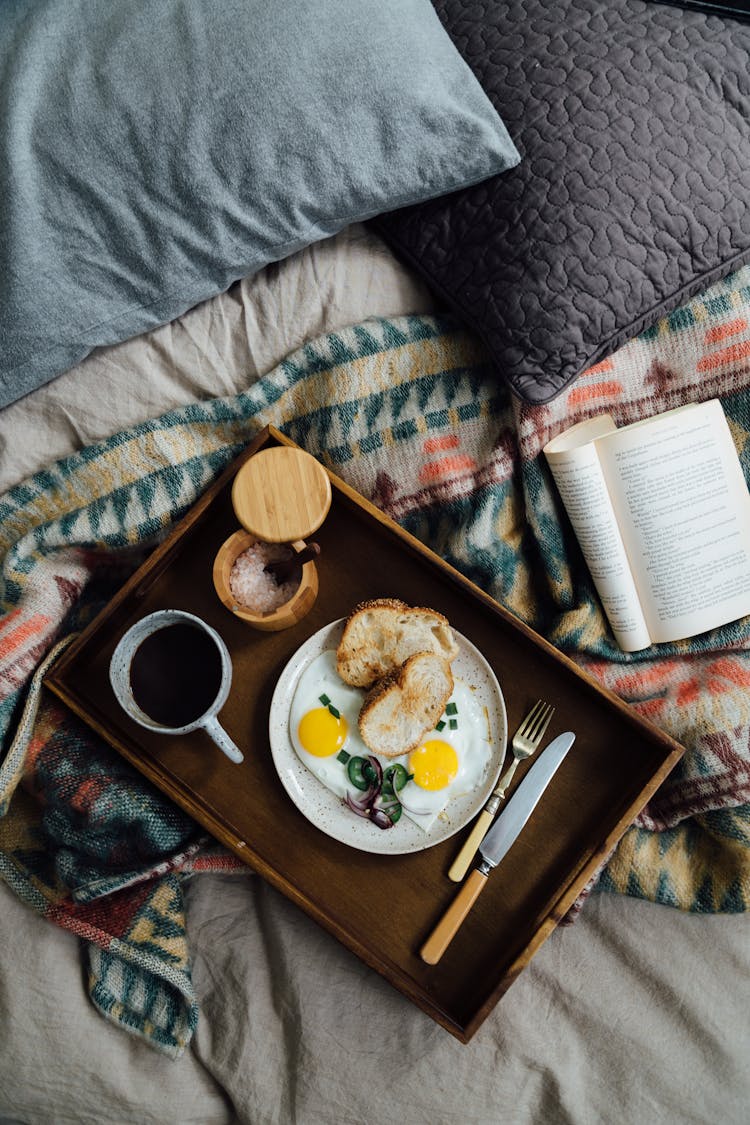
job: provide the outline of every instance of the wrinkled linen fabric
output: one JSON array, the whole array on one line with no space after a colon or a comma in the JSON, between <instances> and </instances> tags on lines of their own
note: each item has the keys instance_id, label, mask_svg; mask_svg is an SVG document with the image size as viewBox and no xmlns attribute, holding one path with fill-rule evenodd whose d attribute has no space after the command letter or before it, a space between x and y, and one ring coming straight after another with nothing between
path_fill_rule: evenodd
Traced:
<instances>
[{"instance_id":1,"label":"wrinkled linen fabric","mask_svg":"<svg viewBox=\"0 0 750 1125\"><path fill-rule=\"evenodd\" d=\"M687 915L658 977L644 965L643 950L662 951L672 910L598 893L588 900L576 925L555 931L466 1047L456 1042L423 1013L405 1008L403 997L346 951L339 952L328 935L259 880L221 880L189 886L188 932L194 957L194 976L203 1016L196 1034L195 1051L232 1097L242 1123L323 1125L379 1121L387 1125L466 1125L495 1125L499 1122L591 1125L612 1122L634 1125L645 1120L743 1123L750 1075L730 1036L744 1038L743 1013L750 998L750 979L744 971L747 919ZM726 955L723 975L706 953L711 935L721 935ZM648 1027L648 1050L640 1048Z\"/></svg>"},{"instance_id":2,"label":"wrinkled linen fabric","mask_svg":"<svg viewBox=\"0 0 750 1125\"><path fill-rule=\"evenodd\" d=\"M610 1119L634 1125L648 1116L661 1120L743 1122L750 1092L745 1043L750 981L746 917L690 914L628 897L596 894L588 898L575 925L555 931L467 1047L460 1045L247 869L237 881L205 874L185 884L187 939L200 1018L190 1049L173 1062L101 1019L82 986L80 942L70 931L51 925L0 883L4 941L0 967L0 996L12 1019L0 1020L0 1113L15 1121L58 1121L72 1125L173 1120L256 1125L323 1125L372 1119L414 1123L514 1120L595 1125ZM169 327L92 355L77 370L0 413L0 491L6 490L49 462L180 404L242 390L305 341L374 313L387 316L432 310L432 297L386 253L374 235L355 227L233 289L230 308L218 297ZM656 350L632 346L617 369L590 373L571 405L595 410L651 372L694 370L701 358L704 328L686 320L682 333L660 330ZM732 333L735 293L716 297L727 333L724 347L740 372L750 347L741 329ZM128 377L131 363L150 373L133 391ZM356 1067L341 1065L352 1052Z\"/></svg>"},{"instance_id":3,"label":"wrinkled linen fabric","mask_svg":"<svg viewBox=\"0 0 750 1125\"><path fill-rule=\"evenodd\" d=\"M372 316L390 316L433 311L439 306L422 281L399 265L378 236L357 223L332 238L319 242L241 282L194 308L173 322L115 346L96 349L72 370L0 411L0 494L51 462L188 402L240 393L307 341Z\"/></svg>"},{"instance_id":4,"label":"wrinkled linen fabric","mask_svg":"<svg viewBox=\"0 0 750 1125\"><path fill-rule=\"evenodd\" d=\"M165 854L190 842L189 828L157 794L149 806L137 776L116 769L114 753L56 706L44 709L29 741L9 741L31 672L56 638L92 614L146 547L160 538L262 425L272 421L463 572L687 746L685 756L637 819L601 877L602 887L699 913L745 912L750 901L750 807L746 688L750 676L748 618L686 642L631 656L618 652L565 524L540 451L557 422L550 410L524 433L529 413L494 390L482 345L448 320L417 316L367 321L304 346L243 394L176 410L54 464L0 498L4 619L0 623L0 731L5 733L5 759L0 770L0 806L3 810L0 874L36 909L90 941L90 993L104 1015L170 1053L180 1054L194 1032L197 1017L184 944L181 881L195 870L179 854L170 864ZM750 337L750 268L703 297L679 322L663 327L667 340L704 315L697 368L710 364L741 455L750 441L750 387L740 390L735 354ZM661 408L665 387L690 395L689 368L678 373L656 358L655 337L632 342L653 355L642 387L653 410ZM603 394L600 369L576 395L583 409ZM617 410L617 363L611 362L604 390Z\"/></svg>"},{"instance_id":5,"label":"wrinkled linen fabric","mask_svg":"<svg viewBox=\"0 0 750 1125\"><path fill-rule=\"evenodd\" d=\"M645 1120L744 1125L750 1090L746 1053L746 1013L750 1004L746 917L696 916L624 897L595 894L588 899L575 925L555 930L467 1047L460 1044L262 880L248 871L247 879L205 875L187 884L187 929L195 988L201 1015L191 1049L173 1062L103 1021L82 993L78 940L31 912L0 882L3 927L20 951L1 970L3 1006L14 1018L0 1021L0 1112L14 1121L90 1125L163 1125L167 1120L196 1125L356 1125L376 1119L387 1125L494 1125L501 1121L555 1125L639 1125Z\"/></svg>"}]
</instances>

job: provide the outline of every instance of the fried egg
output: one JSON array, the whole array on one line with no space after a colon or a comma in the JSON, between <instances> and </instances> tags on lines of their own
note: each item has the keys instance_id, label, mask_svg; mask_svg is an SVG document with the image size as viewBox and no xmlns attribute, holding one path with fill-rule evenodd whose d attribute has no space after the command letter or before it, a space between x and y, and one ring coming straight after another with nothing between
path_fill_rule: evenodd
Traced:
<instances>
[{"instance_id":1,"label":"fried egg","mask_svg":"<svg viewBox=\"0 0 750 1125\"><path fill-rule=\"evenodd\" d=\"M375 755L385 770L397 763L403 766L409 779L398 791L398 799L406 816L427 831L455 798L471 793L486 780L492 756L491 737L486 710L479 705L470 686L456 677L453 694L435 730L428 733L414 751L396 758ZM337 796L359 798L363 793L350 780L348 766L350 758L367 758L371 753L359 735L358 716L366 693L343 682L336 672L336 651L326 651L313 660L301 675L290 708L289 735L296 754L308 769ZM387 807L388 799L384 796L379 803Z\"/></svg>"}]
</instances>

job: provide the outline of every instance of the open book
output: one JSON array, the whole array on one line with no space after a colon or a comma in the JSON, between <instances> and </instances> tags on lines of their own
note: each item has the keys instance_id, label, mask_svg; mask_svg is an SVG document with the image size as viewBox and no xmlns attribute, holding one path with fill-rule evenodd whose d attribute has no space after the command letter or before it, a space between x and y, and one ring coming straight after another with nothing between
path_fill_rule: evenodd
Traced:
<instances>
[{"instance_id":1,"label":"open book","mask_svg":"<svg viewBox=\"0 0 750 1125\"><path fill-rule=\"evenodd\" d=\"M618 430L610 416L602 415L575 425L549 442L543 449L617 641L623 651L636 651L654 643L674 641L695 635L750 613L750 496L721 403L717 400L677 408Z\"/></svg>"}]
</instances>

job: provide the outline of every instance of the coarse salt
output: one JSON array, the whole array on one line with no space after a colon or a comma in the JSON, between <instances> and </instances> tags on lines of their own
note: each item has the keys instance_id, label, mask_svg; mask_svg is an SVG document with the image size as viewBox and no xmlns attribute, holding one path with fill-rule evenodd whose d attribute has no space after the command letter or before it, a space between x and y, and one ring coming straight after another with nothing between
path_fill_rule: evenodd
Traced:
<instances>
[{"instance_id":1,"label":"coarse salt","mask_svg":"<svg viewBox=\"0 0 750 1125\"><path fill-rule=\"evenodd\" d=\"M231 592L238 604L254 612L263 613L273 610L288 602L299 587L300 577L278 584L272 573L266 573L264 568L269 563L291 558L294 552L285 545L258 541L243 551L235 560L229 573L229 584Z\"/></svg>"}]
</instances>

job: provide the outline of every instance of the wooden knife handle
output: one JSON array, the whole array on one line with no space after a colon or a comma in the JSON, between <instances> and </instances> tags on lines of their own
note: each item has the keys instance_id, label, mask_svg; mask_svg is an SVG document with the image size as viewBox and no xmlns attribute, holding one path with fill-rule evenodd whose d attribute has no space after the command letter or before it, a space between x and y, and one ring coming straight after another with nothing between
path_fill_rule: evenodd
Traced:
<instances>
[{"instance_id":1,"label":"wooden knife handle","mask_svg":"<svg viewBox=\"0 0 750 1125\"><path fill-rule=\"evenodd\" d=\"M483 810L477 818L470 835L466 840L449 870L448 875L451 880L455 882L462 881L471 863L484 836L492 823L494 818L493 814Z\"/></svg>"},{"instance_id":2,"label":"wooden knife handle","mask_svg":"<svg viewBox=\"0 0 750 1125\"><path fill-rule=\"evenodd\" d=\"M463 884L450 906L420 950L420 956L427 964L437 964L486 883L488 877L477 867Z\"/></svg>"}]
</instances>

